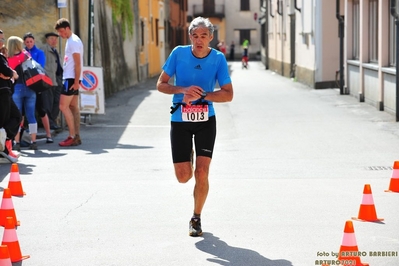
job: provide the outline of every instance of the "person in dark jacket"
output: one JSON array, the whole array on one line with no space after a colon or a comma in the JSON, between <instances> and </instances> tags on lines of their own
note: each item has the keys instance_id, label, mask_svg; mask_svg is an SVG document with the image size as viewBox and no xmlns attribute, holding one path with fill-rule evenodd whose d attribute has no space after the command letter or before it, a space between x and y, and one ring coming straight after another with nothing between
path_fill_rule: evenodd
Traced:
<instances>
[{"instance_id":1,"label":"person in dark jacket","mask_svg":"<svg viewBox=\"0 0 399 266\"><path fill-rule=\"evenodd\" d=\"M45 69L46 73L51 79L53 83L53 87L49 90L42 92L43 102L43 106L46 110L49 120L50 124L50 128L58 132L62 131L62 129L57 123L57 119L59 115L60 109L59 110L60 95L63 87L62 78L63 71L62 67L62 63L60 61L60 56L56 48L58 43L58 39L59 35L53 32L45 33L46 43L43 47L46 59Z\"/></svg>"},{"instance_id":2,"label":"person in dark jacket","mask_svg":"<svg viewBox=\"0 0 399 266\"><path fill-rule=\"evenodd\" d=\"M15 104L12 98L12 92L13 82L18 79L18 75L16 71L9 67L7 59L7 50L4 45L1 50L0 57L0 126L1 134L5 132L5 142L0 144L0 155L6 158L12 162L17 162L19 154L12 152L12 140L18 132L22 117L17 106Z\"/></svg>"}]
</instances>

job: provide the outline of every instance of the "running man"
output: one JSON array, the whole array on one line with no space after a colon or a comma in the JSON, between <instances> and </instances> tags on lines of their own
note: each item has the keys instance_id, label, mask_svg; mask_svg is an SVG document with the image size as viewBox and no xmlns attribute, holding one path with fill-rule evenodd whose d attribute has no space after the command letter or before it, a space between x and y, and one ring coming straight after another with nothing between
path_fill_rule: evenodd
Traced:
<instances>
[{"instance_id":1,"label":"running man","mask_svg":"<svg viewBox=\"0 0 399 266\"><path fill-rule=\"evenodd\" d=\"M225 56L226 55L208 46L213 38L214 27L208 18L197 17L191 23L188 30L191 45L178 46L173 50L165 63L157 83L157 88L160 92L173 95L171 117L171 129L170 133L172 154L176 178L181 183L187 183L194 174L195 179L194 196L194 206L193 215L189 223L189 236L202 236L201 215L209 190L208 174L213 152L216 134L216 120L213 102L230 102L233 97L233 89ZM220 90L213 91L217 80L220 86ZM194 140L196 157L194 166L193 141ZM167 82L174 76L174 84L172 85Z\"/></svg>"}]
</instances>

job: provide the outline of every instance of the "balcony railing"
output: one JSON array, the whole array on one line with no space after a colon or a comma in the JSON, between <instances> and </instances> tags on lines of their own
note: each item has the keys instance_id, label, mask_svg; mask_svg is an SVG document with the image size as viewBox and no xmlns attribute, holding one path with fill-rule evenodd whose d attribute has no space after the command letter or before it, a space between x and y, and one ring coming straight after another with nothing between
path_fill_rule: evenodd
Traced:
<instances>
[{"instance_id":1,"label":"balcony railing","mask_svg":"<svg viewBox=\"0 0 399 266\"><path fill-rule=\"evenodd\" d=\"M200 16L205 17L211 17L224 18L225 16L225 9L224 5L206 6L204 9L204 5L193 5L193 16L196 17Z\"/></svg>"}]
</instances>

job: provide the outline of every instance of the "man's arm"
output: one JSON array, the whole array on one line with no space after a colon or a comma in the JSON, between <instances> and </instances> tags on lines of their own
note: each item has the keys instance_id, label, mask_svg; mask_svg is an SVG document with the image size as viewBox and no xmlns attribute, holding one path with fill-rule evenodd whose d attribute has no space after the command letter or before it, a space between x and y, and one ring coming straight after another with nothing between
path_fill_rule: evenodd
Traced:
<instances>
[{"instance_id":1,"label":"man's arm","mask_svg":"<svg viewBox=\"0 0 399 266\"><path fill-rule=\"evenodd\" d=\"M221 89L213 92L208 92L205 98L204 99L209 101L216 102L228 102L232 101L233 97L233 88L231 83L229 83L222 86Z\"/></svg>"},{"instance_id":2,"label":"man's arm","mask_svg":"<svg viewBox=\"0 0 399 266\"><path fill-rule=\"evenodd\" d=\"M175 86L168 83L170 76L163 71L162 72L157 82L157 90L166 94L180 94L180 93L184 94L183 102L187 104L192 104L190 103L196 100L197 100L201 97L203 90L201 87L193 85L188 87Z\"/></svg>"},{"instance_id":3,"label":"man's arm","mask_svg":"<svg viewBox=\"0 0 399 266\"><path fill-rule=\"evenodd\" d=\"M185 93L185 88L178 86L174 86L168 83L170 79L170 76L163 71L162 71L157 82L157 87L158 91L159 91L166 94L174 94Z\"/></svg>"},{"instance_id":4,"label":"man's arm","mask_svg":"<svg viewBox=\"0 0 399 266\"><path fill-rule=\"evenodd\" d=\"M80 53L73 53L74 64L74 68L75 76L73 88L75 90L79 90L80 84L80 77L82 68L81 61Z\"/></svg>"}]
</instances>

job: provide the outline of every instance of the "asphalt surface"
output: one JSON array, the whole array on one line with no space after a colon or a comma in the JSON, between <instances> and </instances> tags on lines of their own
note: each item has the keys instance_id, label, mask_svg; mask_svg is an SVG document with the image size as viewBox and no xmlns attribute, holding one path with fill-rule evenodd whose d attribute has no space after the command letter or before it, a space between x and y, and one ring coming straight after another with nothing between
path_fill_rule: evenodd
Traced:
<instances>
[{"instance_id":1,"label":"asphalt surface","mask_svg":"<svg viewBox=\"0 0 399 266\"><path fill-rule=\"evenodd\" d=\"M60 148L57 143L67 137L66 130L54 137L55 144L40 142L38 151L23 150L18 166L25 197L13 197L13 203L20 225L16 230L22 255L30 255L29 259L13 264L26 266L63 265L101 266L120 265L153 265L304 266L319 265L320 260L336 260L334 254L338 252L342 243L345 222L358 215L365 184L370 184L378 218L385 219L381 223L353 221L358 249L366 255L361 257L362 262L378 266L399 265L399 193L387 193L394 161L399 160L399 126L393 115L383 112L348 95L340 95L337 89L316 90L268 71L258 62L250 62L250 69L242 69L239 62L229 63L235 95L232 102L216 104L218 130L215 150L210 172L210 192L202 215L203 237L188 237L188 224L193 208L192 194L194 181L190 180L187 184L179 184L174 176L169 139L169 110L172 96L159 93L155 86L155 78L106 98L105 115L92 116L90 124L82 124L81 133L83 144L77 147ZM10 163L1 162L0 167L1 188L8 187ZM390 256L369 256L375 252L391 251Z\"/></svg>"}]
</instances>

